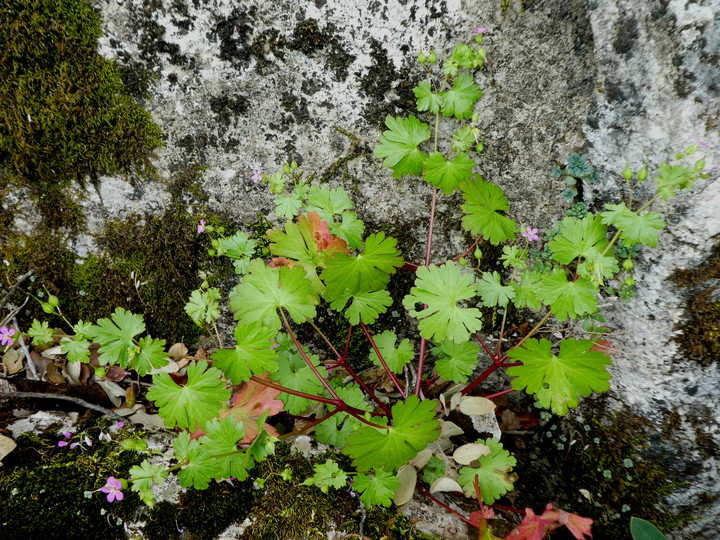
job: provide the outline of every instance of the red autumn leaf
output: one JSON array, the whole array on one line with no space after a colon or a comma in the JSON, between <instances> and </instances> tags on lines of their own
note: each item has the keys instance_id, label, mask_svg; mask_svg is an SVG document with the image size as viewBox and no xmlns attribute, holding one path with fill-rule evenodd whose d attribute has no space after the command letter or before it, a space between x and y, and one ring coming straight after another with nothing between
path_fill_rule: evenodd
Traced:
<instances>
[{"instance_id":1,"label":"red autumn leaf","mask_svg":"<svg viewBox=\"0 0 720 540\"><path fill-rule=\"evenodd\" d=\"M589 518L582 517L578 515L561 510L558 510L558 521L567 527L576 539L580 540L584 540L585 536L586 535L592 539L591 527L593 520Z\"/></svg>"},{"instance_id":2,"label":"red autumn leaf","mask_svg":"<svg viewBox=\"0 0 720 540\"><path fill-rule=\"evenodd\" d=\"M281 400L276 399L281 392L251 380L242 385L239 390L233 394L231 406L226 411L221 411L220 417L231 415L237 420L243 422L246 433L241 443L250 443L258 436L258 428L257 421L264 413L269 411L269 416L273 416L281 411L284 405ZM269 435L278 436L278 432L266 422L264 428Z\"/></svg>"},{"instance_id":3,"label":"red autumn leaf","mask_svg":"<svg viewBox=\"0 0 720 540\"><path fill-rule=\"evenodd\" d=\"M556 509L550 502L541 516L536 516L530 507L526 509L526 516L522 523L507 536L505 540L542 540L546 534L552 532L564 524L577 540L584 540L586 535L592 539L591 529L592 519L586 518L561 510Z\"/></svg>"}]
</instances>

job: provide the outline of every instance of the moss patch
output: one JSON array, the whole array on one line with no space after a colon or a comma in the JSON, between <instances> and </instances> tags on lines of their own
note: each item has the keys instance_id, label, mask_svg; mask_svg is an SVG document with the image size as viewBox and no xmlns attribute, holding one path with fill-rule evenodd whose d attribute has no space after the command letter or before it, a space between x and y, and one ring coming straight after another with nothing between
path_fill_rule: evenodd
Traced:
<instances>
[{"instance_id":1,"label":"moss patch","mask_svg":"<svg viewBox=\"0 0 720 540\"><path fill-rule=\"evenodd\" d=\"M204 333L183 311L190 294L200 284L199 273L205 271L213 284L224 283L234 272L228 260L208 257L207 250L211 247L209 235L196 232L197 221L202 217L210 225L234 228L222 217L207 211L204 194L199 186L200 169L194 168L174 179L168 187L172 199L162 215L134 215L123 221L108 222L104 232L96 239L101 251L80 261L68 247L68 238L59 232L44 229L29 237L13 238L0 255L10 262L2 276L2 288L9 289L17 277L32 269L36 280L17 290L9 300L19 306L28 293L38 296L48 293L59 296L62 313L71 321L83 320L93 322L112 313L118 306L143 315L150 335L168 340L192 343ZM30 302L21 314L21 323L28 324L34 317L52 324L63 328L64 322L59 318L50 318L42 312L37 302Z\"/></svg>"},{"instance_id":2,"label":"moss patch","mask_svg":"<svg viewBox=\"0 0 720 540\"><path fill-rule=\"evenodd\" d=\"M521 447L538 449L536 460L521 454L518 459L516 491L521 501L516 501L516 506L530 505L538 511L551 501L572 512L593 519L593 532L596 538L628 538L630 517L635 516L648 520L665 532L691 519L690 515L672 514L662 504L663 498L681 483L669 474L667 466L652 457L648 422L627 410L608 414L602 397L587 405L586 414L591 420L580 422L570 418L560 421L553 417L539 428L532 442L522 441ZM511 438L507 446L510 450L519 451L516 438Z\"/></svg>"},{"instance_id":3,"label":"moss patch","mask_svg":"<svg viewBox=\"0 0 720 540\"><path fill-rule=\"evenodd\" d=\"M712 255L703 265L693 270L678 270L670 277L677 285L689 290L690 294L686 304L687 323L676 328L683 333L675 338L679 343L686 357L706 366L720 359L720 297L717 293L720 276L720 243Z\"/></svg>"},{"instance_id":4,"label":"moss patch","mask_svg":"<svg viewBox=\"0 0 720 540\"><path fill-rule=\"evenodd\" d=\"M70 538L125 538L123 523L135 513L140 503L139 498L127 490L125 500L109 504L102 493L98 492L86 497L83 493L101 488L109 476L126 477L130 467L141 462L143 457L134 452L122 451L115 442L102 442L98 438L102 426L89 416L79 425L84 434L93 439L93 445L74 449L57 447L58 434L50 431L40 434L23 434L17 440L18 447L4 461L4 466L0 471L0 536L5 540L35 538L60 539Z\"/></svg>"},{"instance_id":5,"label":"moss patch","mask_svg":"<svg viewBox=\"0 0 720 540\"><path fill-rule=\"evenodd\" d=\"M114 64L97 54L97 40L101 35L99 17L85 0L9 0L0 12L0 119L0 193L11 185L28 189L47 225L54 228L64 226L78 230L83 224L69 190L76 180L82 186L86 177L96 184L99 175L117 172L148 174L153 170L149 160L150 153L161 144L161 133L150 117L125 90L120 73Z\"/></svg>"}]
</instances>

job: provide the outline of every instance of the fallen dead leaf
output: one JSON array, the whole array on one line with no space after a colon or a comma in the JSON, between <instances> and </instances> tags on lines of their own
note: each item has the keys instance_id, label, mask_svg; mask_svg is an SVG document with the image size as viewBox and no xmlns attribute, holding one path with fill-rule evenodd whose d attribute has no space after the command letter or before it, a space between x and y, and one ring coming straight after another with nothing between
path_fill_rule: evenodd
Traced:
<instances>
[{"instance_id":1,"label":"fallen dead leaf","mask_svg":"<svg viewBox=\"0 0 720 540\"><path fill-rule=\"evenodd\" d=\"M4 435L0 435L0 461L11 452L15 449L17 445L14 440Z\"/></svg>"},{"instance_id":2,"label":"fallen dead leaf","mask_svg":"<svg viewBox=\"0 0 720 540\"><path fill-rule=\"evenodd\" d=\"M4 370L6 375L11 375L19 372L24 369L23 360L25 356L21 354L15 349L9 349L3 356L2 363L4 366Z\"/></svg>"}]
</instances>

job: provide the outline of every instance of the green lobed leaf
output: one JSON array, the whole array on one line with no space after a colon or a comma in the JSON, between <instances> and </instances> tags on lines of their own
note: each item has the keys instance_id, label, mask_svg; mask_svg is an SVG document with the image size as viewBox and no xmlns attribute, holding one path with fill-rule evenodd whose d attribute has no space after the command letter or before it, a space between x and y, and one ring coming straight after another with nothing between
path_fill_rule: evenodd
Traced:
<instances>
[{"instance_id":1,"label":"green lobed leaf","mask_svg":"<svg viewBox=\"0 0 720 540\"><path fill-rule=\"evenodd\" d=\"M551 352L552 344L549 340L528 339L521 347L515 347L508 352L509 358L515 362L522 362L522 365L509 368L507 374L516 377L511 383L515 390L524 390L530 394L534 394L543 407L550 409L556 414L565 415L570 407L578 406L580 396L587 396L594 392L608 391L610 375L604 367L611 363L610 358L601 352L592 350L596 343L589 340L577 340L569 338L560 342L560 348L557 356Z\"/></svg>"},{"instance_id":2,"label":"green lobed leaf","mask_svg":"<svg viewBox=\"0 0 720 540\"><path fill-rule=\"evenodd\" d=\"M325 295L330 302L335 301L344 296L348 297L385 288L391 276L405 261L396 246L396 240L390 236L386 238L384 232L380 232L367 236L362 254L348 255L340 253L327 261L327 265L321 276L326 285Z\"/></svg>"},{"instance_id":3,"label":"green lobed leaf","mask_svg":"<svg viewBox=\"0 0 720 540\"><path fill-rule=\"evenodd\" d=\"M474 297L476 293L472 283L474 278L471 274L463 273L456 263L449 261L441 266L422 266L417 269L415 285L403 300L403 304L412 317L419 318L419 329L422 337L436 341L451 340L457 342L467 341L471 334L482 328L481 312L477 309L464 307L459 303ZM415 304L424 304L428 306L416 311Z\"/></svg>"},{"instance_id":4,"label":"green lobed leaf","mask_svg":"<svg viewBox=\"0 0 720 540\"><path fill-rule=\"evenodd\" d=\"M377 145L374 153L377 158L384 158L383 164L393 170L393 176L397 178L406 175L421 175L425 154L419 150L418 145L430 138L430 131L427 124L420 122L415 116L411 115L407 118L387 116L385 123L389 129L384 132L381 138L381 144Z\"/></svg>"},{"instance_id":5,"label":"green lobed leaf","mask_svg":"<svg viewBox=\"0 0 720 540\"><path fill-rule=\"evenodd\" d=\"M363 221L357 218L356 213L352 211L346 211L342 213L340 222L334 221L330 223L330 232L335 235L345 240L349 246L356 250L363 247L362 237L365 229L365 225Z\"/></svg>"},{"instance_id":6,"label":"green lobed leaf","mask_svg":"<svg viewBox=\"0 0 720 540\"><path fill-rule=\"evenodd\" d=\"M373 324L381 314L385 313L388 307L392 305L393 301L388 290L382 289L378 291L366 292L360 292L354 295L343 294L339 296L331 302L331 307L337 311L342 311L345 307L351 298L352 302L346 309L344 315L351 324L358 325L360 320L367 324Z\"/></svg>"},{"instance_id":7,"label":"green lobed leaf","mask_svg":"<svg viewBox=\"0 0 720 540\"><path fill-rule=\"evenodd\" d=\"M43 346L52 343L54 332L45 321L41 322L36 319L34 319L28 331L28 335L32 338L32 345Z\"/></svg>"},{"instance_id":8,"label":"green lobed leaf","mask_svg":"<svg viewBox=\"0 0 720 540\"><path fill-rule=\"evenodd\" d=\"M310 187L306 208L306 212L316 211L324 221L331 222L335 215L343 214L346 211L353 209L353 204L344 188L340 187L336 188L330 188L323 186L314 185Z\"/></svg>"},{"instance_id":9,"label":"green lobed leaf","mask_svg":"<svg viewBox=\"0 0 720 540\"><path fill-rule=\"evenodd\" d=\"M464 119L472 117L474 104L482 95L482 91L475 83L472 75L466 74L460 74L455 79L452 89L442 93L442 102L441 111L444 116L454 116L458 119Z\"/></svg>"},{"instance_id":10,"label":"green lobed leaf","mask_svg":"<svg viewBox=\"0 0 720 540\"><path fill-rule=\"evenodd\" d=\"M329 459L323 464L314 464L314 473L303 482L302 485L310 486L314 485L320 488L323 493L328 493L329 488L340 489L345 488L349 477L345 471L341 470L335 461Z\"/></svg>"},{"instance_id":11,"label":"green lobed leaf","mask_svg":"<svg viewBox=\"0 0 720 540\"><path fill-rule=\"evenodd\" d=\"M90 331L90 336L93 340L101 345L98 351L100 355L99 360L101 364L108 365L116 364L123 368L128 368L130 361L130 349L135 350L134 337L145 331L145 325L142 316L118 307L111 316L111 320L104 318L98 320L97 325L93 325Z\"/></svg>"},{"instance_id":12,"label":"green lobed leaf","mask_svg":"<svg viewBox=\"0 0 720 540\"><path fill-rule=\"evenodd\" d=\"M138 466L132 466L129 470L132 491L137 492L145 504L152 508L155 502L155 497L151 487L154 485L159 485L163 484L169 473L166 467L159 465L150 464L146 459Z\"/></svg>"},{"instance_id":13,"label":"green lobed leaf","mask_svg":"<svg viewBox=\"0 0 720 540\"><path fill-rule=\"evenodd\" d=\"M665 224L657 212L648 212L641 216L638 213L630 210L624 202L616 205L610 204L605 205L607 211L600 213L603 223L610 225L614 225L620 233L620 238L628 245L639 243L653 247L657 245L658 237L658 231L662 230Z\"/></svg>"},{"instance_id":14,"label":"green lobed leaf","mask_svg":"<svg viewBox=\"0 0 720 540\"><path fill-rule=\"evenodd\" d=\"M437 94L432 91L431 84L429 81L421 81L413 90L417 100L417 107L418 111L428 111L434 114L439 112L443 102L442 94Z\"/></svg>"},{"instance_id":15,"label":"green lobed leaf","mask_svg":"<svg viewBox=\"0 0 720 540\"><path fill-rule=\"evenodd\" d=\"M515 291L515 296L513 299L513 304L520 309L526 307L535 310L539 310L542 306L542 302L538 296L537 292L543 275L537 271L526 270L521 275L520 282L512 282L511 284Z\"/></svg>"},{"instance_id":16,"label":"green lobed leaf","mask_svg":"<svg viewBox=\"0 0 720 540\"><path fill-rule=\"evenodd\" d=\"M486 307L507 306L509 302L515 298L515 289L510 285L502 285L500 274L496 271L491 272L483 272L481 278L476 284L477 291L482 297L483 303Z\"/></svg>"},{"instance_id":17,"label":"green lobed leaf","mask_svg":"<svg viewBox=\"0 0 720 540\"><path fill-rule=\"evenodd\" d=\"M66 355L70 362L78 362L88 363L90 353L89 349L90 343L88 340L75 338L74 340L66 339L61 342L61 352Z\"/></svg>"},{"instance_id":18,"label":"green lobed leaf","mask_svg":"<svg viewBox=\"0 0 720 540\"><path fill-rule=\"evenodd\" d=\"M607 237L607 228L602 222L600 216L588 214L581 220L570 216L563 219L559 228L559 234L548 245L553 254L553 258L562 264L568 264L578 257L589 257L601 254L609 244Z\"/></svg>"},{"instance_id":19,"label":"green lobed leaf","mask_svg":"<svg viewBox=\"0 0 720 540\"><path fill-rule=\"evenodd\" d=\"M384 468L394 470L413 458L431 442L439 437L439 421L435 420L435 408L438 403L433 400L422 401L413 394L403 402L396 403L392 408L393 425L384 429L379 429L364 424L349 436L343 452L353 458L353 465L360 471L367 471L381 463ZM382 420L374 419L377 423Z\"/></svg>"},{"instance_id":20,"label":"green lobed leaf","mask_svg":"<svg viewBox=\"0 0 720 540\"><path fill-rule=\"evenodd\" d=\"M510 475L511 469L516 466L517 462L495 437L476 441L487 446L491 449L490 454L478 457L478 466L465 466L460 469L457 481L461 485L466 496L471 497L475 496L474 480L477 475L483 502L488 505L492 504L498 499L513 488L513 479Z\"/></svg>"},{"instance_id":21,"label":"green lobed leaf","mask_svg":"<svg viewBox=\"0 0 720 540\"><path fill-rule=\"evenodd\" d=\"M289 389L315 395L321 395L325 388L298 352L292 352L288 350L282 350L282 345L279 351L279 367L277 371L269 375L271 380ZM284 410L292 414L300 414L310 405L314 402L309 399L282 392L279 397L285 404ZM310 354L309 357L312 363L325 379L328 375L327 370L320 364L318 356Z\"/></svg>"},{"instance_id":22,"label":"green lobed leaf","mask_svg":"<svg viewBox=\"0 0 720 540\"><path fill-rule=\"evenodd\" d=\"M404 367L412 358L414 354L413 347L409 339L403 339L396 347L397 335L391 331L385 331L373 337L376 345L388 367L393 373L398 374L402 373ZM382 365L375 351L371 348L370 359L375 365L380 366Z\"/></svg>"},{"instance_id":23,"label":"green lobed leaf","mask_svg":"<svg viewBox=\"0 0 720 540\"><path fill-rule=\"evenodd\" d=\"M296 193L286 195L282 194L277 196L275 200L275 207L276 205L275 214L279 217L283 217L287 219L291 219L298 215L303 203L303 197Z\"/></svg>"},{"instance_id":24,"label":"green lobed leaf","mask_svg":"<svg viewBox=\"0 0 720 540\"><path fill-rule=\"evenodd\" d=\"M435 364L435 368L438 374L442 379L459 383L466 382L477 366L480 350L480 346L476 343L472 341L457 343L450 341L443 341L433 348L433 353L438 359Z\"/></svg>"},{"instance_id":25,"label":"green lobed leaf","mask_svg":"<svg viewBox=\"0 0 720 540\"><path fill-rule=\"evenodd\" d=\"M687 189L692 186L696 178L696 172L693 168L687 167L681 164L677 164L672 166L666 163L663 163L659 165L658 174L654 179L658 188L658 192L662 198L666 200L675 196L677 190Z\"/></svg>"},{"instance_id":26,"label":"green lobed leaf","mask_svg":"<svg viewBox=\"0 0 720 540\"><path fill-rule=\"evenodd\" d=\"M310 283L305 278L306 271L300 266L293 267L270 268L257 258L250 263L250 271L230 294L229 306L235 313L235 319L244 325L258 322L270 328L277 330L281 328L282 324L277 312L280 308L285 308L296 323L301 323L313 319L316 315L315 307L319 301Z\"/></svg>"},{"instance_id":27,"label":"green lobed leaf","mask_svg":"<svg viewBox=\"0 0 720 540\"><path fill-rule=\"evenodd\" d=\"M569 281L563 269L557 268L549 275L543 275L540 280L540 284L537 290L537 295L545 304L550 305L551 310L560 321L580 317L587 314L594 313L597 309L597 297L598 289L587 279L581 277L574 281Z\"/></svg>"},{"instance_id":28,"label":"green lobed leaf","mask_svg":"<svg viewBox=\"0 0 720 540\"><path fill-rule=\"evenodd\" d=\"M392 504L392 499L396 490L400 487L401 483L396 476L380 468L375 470L374 475L358 474L354 479L353 487L360 495L362 502L368 505L380 505L388 507Z\"/></svg>"},{"instance_id":29,"label":"green lobed leaf","mask_svg":"<svg viewBox=\"0 0 720 540\"><path fill-rule=\"evenodd\" d=\"M215 362L214 366L224 372L226 376L236 385L246 382L254 375L261 375L265 372L274 373L278 368L277 355L273 347L277 332L258 323L252 323L248 325L238 324L234 331L236 346L231 349L218 349L211 357Z\"/></svg>"},{"instance_id":30,"label":"green lobed leaf","mask_svg":"<svg viewBox=\"0 0 720 540\"><path fill-rule=\"evenodd\" d=\"M477 142L477 137L479 134L479 130L469 125L465 125L456 131L453 135L452 149L457 152L466 152L471 146Z\"/></svg>"},{"instance_id":31,"label":"green lobed leaf","mask_svg":"<svg viewBox=\"0 0 720 540\"><path fill-rule=\"evenodd\" d=\"M211 323L221 316L219 307L220 293L219 289L215 288L210 288L206 290L196 290L192 291L189 301L184 307L186 313L192 318L194 322L200 326Z\"/></svg>"},{"instance_id":32,"label":"green lobed leaf","mask_svg":"<svg viewBox=\"0 0 720 540\"><path fill-rule=\"evenodd\" d=\"M237 273L242 274L247 272L248 266L251 259L254 254L257 242L249 237L244 231L237 231L234 235L229 237L219 238L214 244L216 248L217 255L224 255L232 259Z\"/></svg>"},{"instance_id":33,"label":"green lobed leaf","mask_svg":"<svg viewBox=\"0 0 720 540\"><path fill-rule=\"evenodd\" d=\"M449 195L459 188L460 182L466 181L470 178L472 169L475 165L474 161L464 152L460 153L453 159L449 161L439 152L432 152L425 160L423 165L424 169L423 173L425 180L434 186L442 190L444 194Z\"/></svg>"},{"instance_id":34,"label":"green lobed leaf","mask_svg":"<svg viewBox=\"0 0 720 540\"><path fill-rule=\"evenodd\" d=\"M509 207L508 202L503 193L501 188L489 182L484 181L478 174L460 185L465 203L461 206L466 215L462 219L462 227L474 235L481 235L495 246L502 242L514 238L517 227L516 222L497 212L502 211L507 211Z\"/></svg>"},{"instance_id":35,"label":"green lobed leaf","mask_svg":"<svg viewBox=\"0 0 720 540\"><path fill-rule=\"evenodd\" d=\"M159 369L165 366L169 363L165 349L166 341L162 339L158 340L147 336L140 339L138 344L140 351L134 355L130 363L131 367L142 376L146 375L155 369Z\"/></svg>"},{"instance_id":36,"label":"green lobed leaf","mask_svg":"<svg viewBox=\"0 0 720 540\"><path fill-rule=\"evenodd\" d=\"M169 428L179 427L183 429L195 430L198 426L202 428L207 421L217 416L219 409L230 397L230 391L225 388L225 383L221 380L222 372L215 368L209 367L205 359L197 362L190 363L187 367L187 382L184 386L180 386L166 373L160 373L153 376L154 386L150 388L147 394L148 399L155 402L159 409L158 413Z\"/></svg>"}]
</instances>

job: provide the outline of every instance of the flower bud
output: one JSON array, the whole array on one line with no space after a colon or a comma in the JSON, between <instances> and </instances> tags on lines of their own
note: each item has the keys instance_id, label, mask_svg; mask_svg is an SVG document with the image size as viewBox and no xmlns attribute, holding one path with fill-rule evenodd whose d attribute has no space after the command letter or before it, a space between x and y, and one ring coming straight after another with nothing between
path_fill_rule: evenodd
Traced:
<instances>
[{"instance_id":1,"label":"flower bud","mask_svg":"<svg viewBox=\"0 0 720 540\"><path fill-rule=\"evenodd\" d=\"M422 65L424 65L427 60L427 56L421 51L418 56L418 62Z\"/></svg>"},{"instance_id":2,"label":"flower bud","mask_svg":"<svg viewBox=\"0 0 720 540\"><path fill-rule=\"evenodd\" d=\"M474 255L477 260L480 261L482 258L483 254L479 247L474 250Z\"/></svg>"},{"instance_id":3,"label":"flower bud","mask_svg":"<svg viewBox=\"0 0 720 540\"><path fill-rule=\"evenodd\" d=\"M53 314L55 310L55 306L51 305L50 303L42 302L41 303L41 307L43 311L47 314Z\"/></svg>"},{"instance_id":4,"label":"flower bud","mask_svg":"<svg viewBox=\"0 0 720 540\"><path fill-rule=\"evenodd\" d=\"M635 283L634 277L631 275L630 275L626 277L623 283L626 287L632 287Z\"/></svg>"},{"instance_id":5,"label":"flower bud","mask_svg":"<svg viewBox=\"0 0 720 540\"><path fill-rule=\"evenodd\" d=\"M645 163L642 168L636 173L638 181L641 182L647 179L648 175L648 171Z\"/></svg>"},{"instance_id":6,"label":"flower bud","mask_svg":"<svg viewBox=\"0 0 720 540\"><path fill-rule=\"evenodd\" d=\"M428 62L431 64L435 64L437 61L437 57L435 52L433 47L433 49L428 57Z\"/></svg>"},{"instance_id":7,"label":"flower bud","mask_svg":"<svg viewBox=\"0 0 720 540\"><path fill-rule=\"evenodd\" d=\"M290 167L293 171L298 169L299 166L295 160L293 160L290 165Z\"/></svg>"},{"instance_id":8,"label":"flower bud","mask_svg":"<svg viewBox=\"0 0 720 540\"><path fill-rule=\"evenodd\" d=\"M627 181L628 181L632 178L633 172L629 166L630 165L626 165L626 166L622 172L622 177Z\"/></svg>"},{"instance_id":9,"label":"flower bud","mask_svg":"<svg viewBox=\"0 0 720 540\"><path fill-rule=\"evenodd\" d=\"M623 263L623 268L628 271L633 269L634 268L634 264L630 258L627 258Z\"/></svg>"},{"instance_id":10,"label":"flower bud","mask_svg":"<svg viewBox=\"0 0 720 540\"><path fill-rule=\"evenodd\" d=\"M460 257L458 260L458 262L461 266L465 267L467 265L467 261L464 257Z\"/></svg>"}]
</instances>

